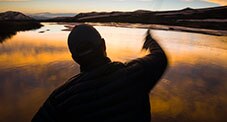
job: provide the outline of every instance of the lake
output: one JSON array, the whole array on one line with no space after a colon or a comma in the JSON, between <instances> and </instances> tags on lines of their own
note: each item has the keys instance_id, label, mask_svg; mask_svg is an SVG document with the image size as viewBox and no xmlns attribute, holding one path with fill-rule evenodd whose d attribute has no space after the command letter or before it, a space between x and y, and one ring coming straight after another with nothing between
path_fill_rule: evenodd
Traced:
<instances>
[{"instance_id":1,"label":"lake","mask_svg":"<svg viewBox=\"0 0 227 122\"><path fill-rule=\"evenodd\" d=\"M150 97L153 122L160 122L164 121L171 122L189 122L191 121L200 122L204 121L209 122L226 122L227 104L227 36L215 36L185 32L181 32L158 30L151 30L154 36L165 50L169 59L169 67L165 74L154 89L150 92ZM52 91L71 77L79 73L79 66L72 59L67 47L67 38L70 31L65 27L69 25L65 23L43 23L44 25L41 29L35 30L20 32L10 38L3 41L0 45L0 122L17 121L30 121L32 117ZM135 58L144 56L147 53L141 50L146 29L130 28L103 26L94 26L101 33L102 37L106 40L107 52L112 61L120 61L125 62Z\"/></svg>"}]
</instances>

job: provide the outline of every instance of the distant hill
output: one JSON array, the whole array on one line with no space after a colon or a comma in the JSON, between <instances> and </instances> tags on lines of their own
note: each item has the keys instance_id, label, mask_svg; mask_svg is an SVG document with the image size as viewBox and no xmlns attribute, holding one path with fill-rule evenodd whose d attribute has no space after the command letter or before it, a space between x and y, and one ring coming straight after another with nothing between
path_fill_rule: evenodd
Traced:
<instances>
[{"instance_id":1,"label":"distant hill","mask_svg":"<svg viewBox=\"0 0 227 122\"><path fill-rule=\"evenodd\" d=\"M45 13L40 13L30 14L26 14L29 16L37 20L45 20L53 18L66 17L73 17L77 14L73 13L55 13L43 12Z\"/></svg>"},{"instance_id":2,"label":"distant hill","mask_svg":"<svg viewBox=\"0 0 227 122\"><path fill-rule=\"evenodd\" d=\"M22 13L13 11L6 11L8 12L0 13L0 21L30 21L35 20L33 18L26 15Z\"/></svg>"},{"instance_id":3,"label":"distant hill","mask_svg":"<svg viewBox=\"0 0 227 122\"><path fill-rule=\"evenodd\" d=\"M181 10L169 11L155 11L139 10L131 12L121 12L117 11L113 12L97 12L81 13L73 17L61 18L55 18L47 20L47 21L51 21L74 22L113 22L128 23L132 23L153 24L172 25L179 26L183 26L196 28L215 29L223 30L227 30L227 6L221 6L223 7L218 7L208 8L198 9L186 8Z\"/></svg>"},{"instance_id":4,"label":"distant hill","mask_svg":"<svg viewBox=\"0 0 227 122\"><path fill-rule=\"evenodd\" d=\"M156 22L160 23L160 21L164 23L169 20L174 21L181 19L227 19L227 10L227 6L225 6L221 7L207 8L202 9L198 9L186 8L181 10L171 11L161 11L155 12L151 11L139 10L132 12L99 12L81 13L74 17L74 20L81 21L111 21L132 22L136 22L141 23L139 22L146 23L156 23Z\"/></svg>"},{"instance_id":5,"label":"distant hill","mask_svg":"<svg viewBox=\"0 0 227 122\"><path fill-rule=\"evenodd\" d=\"M18 12L10 11L6 11L8 12L0 13L0 43L2 43L8 38L10 38L18 32L20 31L24 31L36 29L41 28L43 25L38 21L30 17L25 15L25 14Z\"/></svg>"}]
</instances>

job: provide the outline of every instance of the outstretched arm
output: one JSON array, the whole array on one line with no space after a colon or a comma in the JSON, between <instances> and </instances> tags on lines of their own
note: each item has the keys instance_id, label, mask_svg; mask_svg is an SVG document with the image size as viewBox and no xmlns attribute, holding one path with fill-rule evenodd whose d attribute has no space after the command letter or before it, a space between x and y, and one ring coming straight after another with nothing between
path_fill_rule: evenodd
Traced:
<instances>
[{"instance_id":1,"label":"outstretched arm","mask_svg":"<svg viewBox=\"0 0 227 122\"><path fill-rule=\"evenodd\" d=\"M127 65L131 73L132 72L138 72L138 71L142 73L143 80L145 81L145 85L148 91L150 91L155 85L161 77L166 69L168 63L167 58L165 53L161 47L157 42L155 39L153 39L150 33L150 30L148 30L146 36L142 49L149 50L149 54L142 58L137 59L130 62Z\"/></svg>"}]
</instances>

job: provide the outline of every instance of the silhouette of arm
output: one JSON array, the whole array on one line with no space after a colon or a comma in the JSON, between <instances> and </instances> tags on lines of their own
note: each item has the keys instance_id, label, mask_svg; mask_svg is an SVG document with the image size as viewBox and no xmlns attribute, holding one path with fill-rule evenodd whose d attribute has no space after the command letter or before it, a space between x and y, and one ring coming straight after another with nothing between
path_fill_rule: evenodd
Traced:
<instances>
[{"instance_id":1,"label":"silhouette of arm","mask_svg":"<svg viewBox=\"0 0 227 122\"><path fill-rule=\"evenodd\" d=\"M128 68L129 74L133 74L139 76L137 77L141 77L139 82L140 82L144 83L145 89L148 91L150 91L155 85L161 77L166 69L168 63L167 58L165 53L161 47L156 41L155 38L154 40L150 34L150 32L148 29L144 44L142 48L142 49L149 50L150 53L142 58L139 58L132 61L126 64L126 65Z\"/></svg>"}]
</instances>

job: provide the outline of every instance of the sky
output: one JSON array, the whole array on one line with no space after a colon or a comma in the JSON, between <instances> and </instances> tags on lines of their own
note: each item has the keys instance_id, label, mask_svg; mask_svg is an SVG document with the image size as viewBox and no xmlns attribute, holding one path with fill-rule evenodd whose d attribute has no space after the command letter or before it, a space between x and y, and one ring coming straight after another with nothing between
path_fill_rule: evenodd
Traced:
<instances>
[{"instance_id":1,"label":"sky","mask_svg":"<svg viewBox=\"0 0 227 122\"><path fill-rule=\"evenodd\" d=\"M78 13L83 12L100 11L132 11L140 9L156 11L173 10L177 10L182 9L187 7L196 8L200 8L213 7L227 5L227 0L0 0L0 12L11 11L19 11L25 13L40 13L44 12L59 13Z\"/></svg>"}]
</instances>

